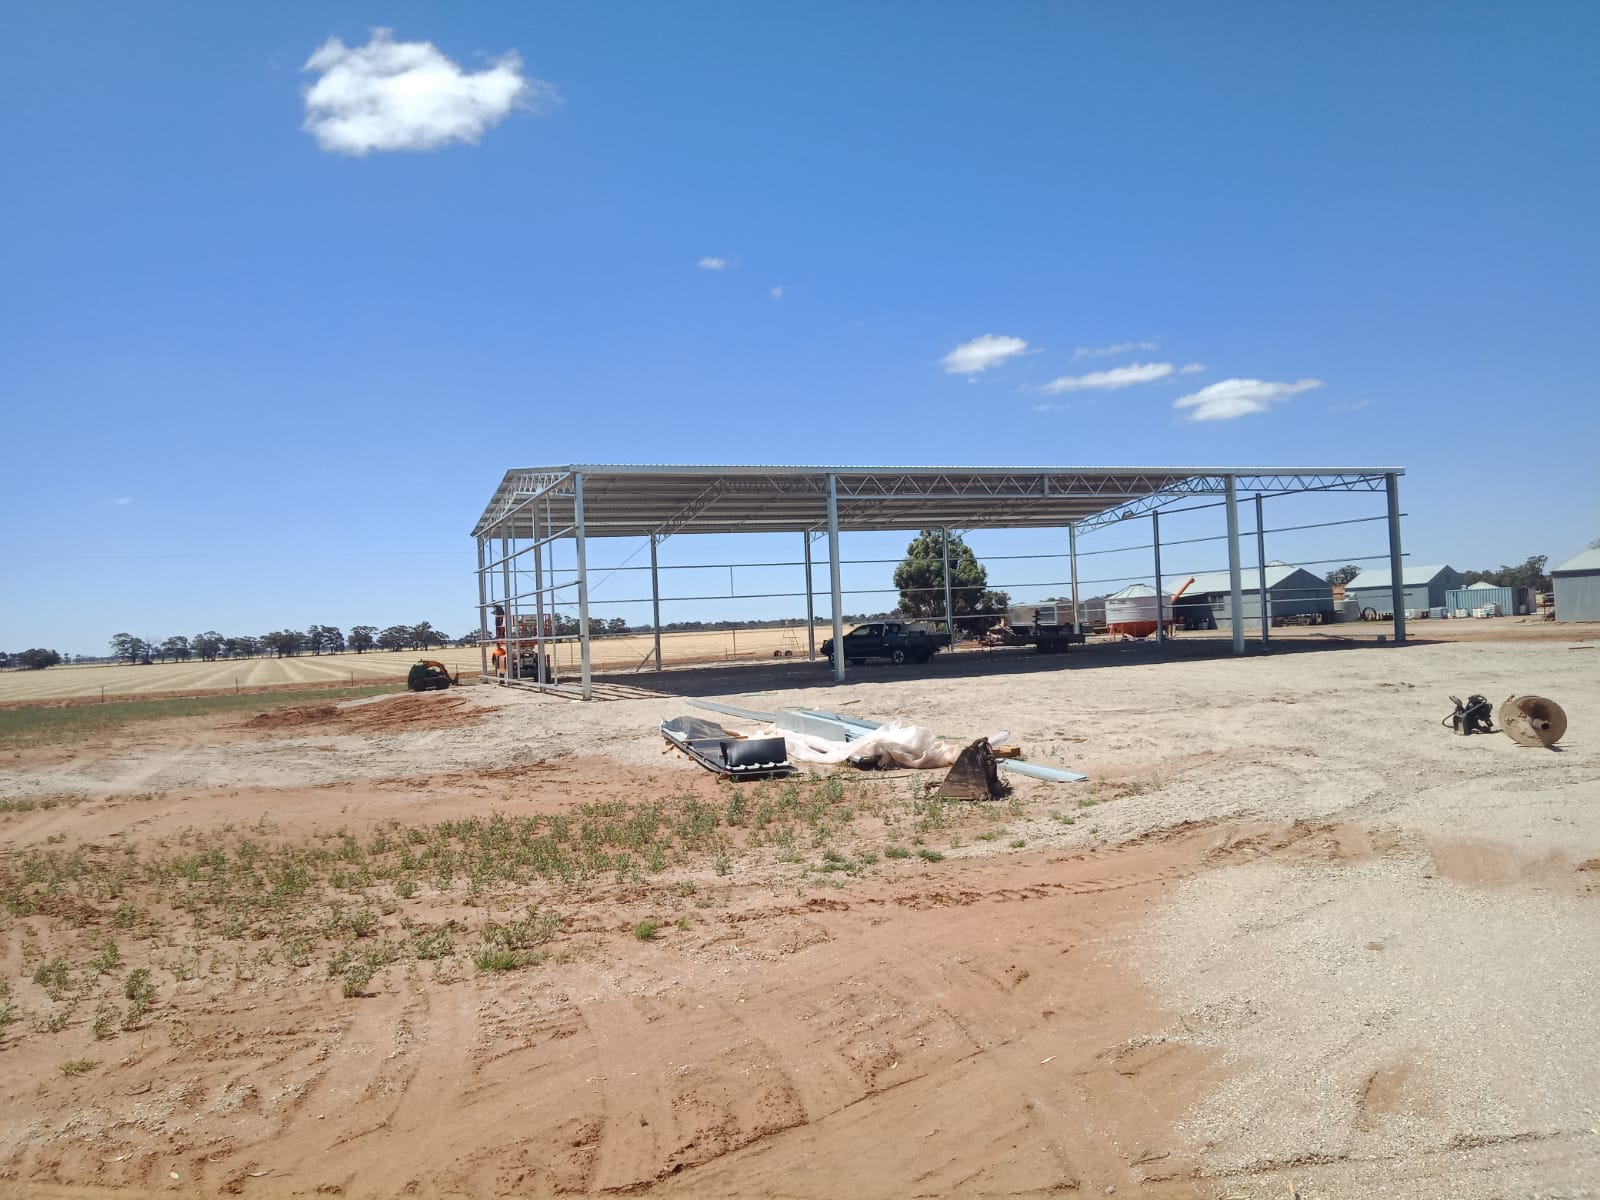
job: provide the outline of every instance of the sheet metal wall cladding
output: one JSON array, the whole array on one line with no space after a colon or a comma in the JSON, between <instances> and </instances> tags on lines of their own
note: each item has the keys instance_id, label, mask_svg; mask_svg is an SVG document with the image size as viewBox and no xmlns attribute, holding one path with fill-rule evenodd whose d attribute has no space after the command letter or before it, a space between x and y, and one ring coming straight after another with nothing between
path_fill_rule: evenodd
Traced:
<instances>
[{"instance_id":1,"label":"sheet metal wall cladding","mask_svg":"<svg viewBox=\"0 0 1600 1200\"><path fill-rule=\"evenodd\" d=\"M1530 610L1530 597L1527 588L1498 587L1475 587L1452 589L1447 592L1444 607L1451 612L1460 609L1469 610L1498 604L1500 615L1515 615Z\"/></svg>"}]
</instances>

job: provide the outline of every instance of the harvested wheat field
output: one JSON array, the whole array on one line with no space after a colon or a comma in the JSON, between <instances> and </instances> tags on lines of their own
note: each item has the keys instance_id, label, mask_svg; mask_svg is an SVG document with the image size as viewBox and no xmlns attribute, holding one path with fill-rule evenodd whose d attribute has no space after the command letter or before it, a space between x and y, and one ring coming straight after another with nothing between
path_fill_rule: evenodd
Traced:
<instances>
[{"instance_id":1,"label":"harvested wheat field","mask_svg":"<svg viewBox=\"0 0 1600 1200\"><path fill-rule=\"evenodd\" d=\"M484 660L477 645L401 652L382 651L207 661L73 665L41 671L0 671L0 702L151 695L315 685L334 686L404 680L411 665L423 658L439 661L465 678L480 674ZM808 645L803 628L667 633L662 636L663 662L670 664L748 662L806 655ZM654 638L648 633L593 638L591 657L595 668L648 675L653 664ZM574 641L552 643L553 662L562 675L577 673L579 652ZM819 647L832 631L819 625L814 640Z\"/></svg>"},{"instance_id":2,"label":"harvested wheat field","mask_svg":"<svg viewBox=\"0 0 1600 1200\"><path fill-rule=\"evenodd\" d=\"M959 656L921 668L866 667L835 688L814 665L651 679L758 709L799 703L921 723L958 740L1008 728L1029 758L1089 772L1083 785L1018 779L1009 799L961 805L928 797L922 772L834 772L732 786L663 751L658 721L696 710L659 693L589 705L482 685L432 694L218 697L182 709L86 706L0 711L0 1189L16 1195L473 1196L628 1193L674 1196L840 1197L1101 1195L1209 1198L1594 1196L1600 1184L1600 757L1600 673L1594 641L1365 646L1331 641L1247 657L1158 657L1118 646L1059 658ZM1450 695L1538 692L1564 705L1572 725L1559 750L1525 750L1501 734L1460 739L1438 724Z\"/></svg>"}]
</instances>

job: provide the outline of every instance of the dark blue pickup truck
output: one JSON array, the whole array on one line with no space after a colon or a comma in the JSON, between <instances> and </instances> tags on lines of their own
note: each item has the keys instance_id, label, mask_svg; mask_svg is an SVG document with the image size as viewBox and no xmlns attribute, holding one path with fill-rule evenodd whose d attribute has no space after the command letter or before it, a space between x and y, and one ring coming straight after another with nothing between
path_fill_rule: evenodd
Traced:
<instances>
[{"instance_id":1,"label":"dark blue pickup truck","mask_svg":"<svg viewBox=\"0 0 1600 1200\"><path fill-rule=\"evenodd\" d=\"M909 662L926 663L941 647L941 643L928 633L901 622L874 622L858 626L843 636L843 656L848 664L859 664L870 658L886 658L898 665ZM822 654L831 663L833 659L834 643L830 637L821 647Z\"/></svg>"}]
</instances>

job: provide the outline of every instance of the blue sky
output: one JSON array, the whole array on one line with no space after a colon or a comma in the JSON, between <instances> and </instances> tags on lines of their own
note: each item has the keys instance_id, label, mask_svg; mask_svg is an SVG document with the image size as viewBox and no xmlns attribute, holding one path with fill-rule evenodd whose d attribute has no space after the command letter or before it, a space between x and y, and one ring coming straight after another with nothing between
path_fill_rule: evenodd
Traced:
<instances>
[{"instance_id":1,"label":"blue sky","mask_svg":"<svg viewBox=\"0 0 1600 1200\"><path fill-rule=\"evenodd\" d=\"M507 466L583 462L1401 465L1411 560L1484 568L1543 552L1558 562L1600 535L1594 472L1600 192L1600 8L1592 4L860 5L54 5L7 6L0 139L0 389L11 449L0 483L0 646L100 653L109 637L428 620L454 634L475 621L470 527ZM1381 552L1381 525L1273 544L1273 558ZM395 106L390 54L410 55L409 102ZM674 554L723 561L734 549L683 542ZM739 548L753 558L796 558L797 543ZM846 547L850 556L892 555L899 538ZM1037 543L1002 535L995 549L1025 554ZM632 545L596 547L601 562L625 559Z\"/></svg>"}]
</instances>

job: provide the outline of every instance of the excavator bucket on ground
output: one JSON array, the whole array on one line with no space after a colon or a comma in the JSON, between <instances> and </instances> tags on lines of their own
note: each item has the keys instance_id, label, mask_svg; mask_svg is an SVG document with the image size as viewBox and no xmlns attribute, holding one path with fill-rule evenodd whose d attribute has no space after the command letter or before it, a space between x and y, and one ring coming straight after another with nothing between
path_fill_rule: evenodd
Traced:
<instances>
[{"instance_id":1,"label":"excavator bucket on ground","mask_svg":"<svg viewBox=\"0 0 1600 1200\"><path fill-rule=\"evenodd\" d=\"M979 738L964 749L938 789L940 797L953 800L976 801L995 799L1004 795L1010 788L1000 780L994 750L987 738Z\"/></svg>"}]
</instances>

